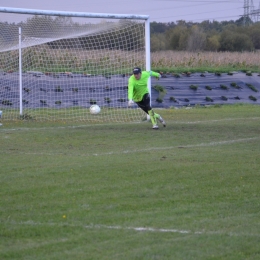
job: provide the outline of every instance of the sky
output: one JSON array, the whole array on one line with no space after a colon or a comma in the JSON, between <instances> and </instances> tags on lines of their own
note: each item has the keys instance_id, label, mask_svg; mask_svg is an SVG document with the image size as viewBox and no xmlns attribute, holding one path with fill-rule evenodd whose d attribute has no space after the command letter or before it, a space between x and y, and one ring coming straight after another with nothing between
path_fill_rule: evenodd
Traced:
<instances>
[{"instance_id":1,"label":"sky","mask_svg":"<svg viewBox=\"0 0 260 260\"><path fill-rule=\"evenodd\" d=\"M244 0L0 0L0 7L7 7L33 9L80 12L95 13L128 14L149 15L150 18L150 22L175 22L179 20L182 20L200 23L205 20L226 21L239 19L244 13ZM253 0L255 8L258 8L260 0Z\"/></svg>"}]
</instances>

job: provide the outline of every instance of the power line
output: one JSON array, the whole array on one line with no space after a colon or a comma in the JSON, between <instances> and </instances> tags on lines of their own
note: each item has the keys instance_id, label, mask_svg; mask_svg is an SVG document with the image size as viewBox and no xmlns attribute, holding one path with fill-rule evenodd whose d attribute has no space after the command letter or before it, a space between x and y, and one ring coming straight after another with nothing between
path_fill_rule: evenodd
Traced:
<instances>
[{"instance_id":1,"label":"power line","mask_svg":"<svg viewBox=\"0 0 260 260\"><path fill-rule=\"evenodd\" d=\"M155 0L153 1L168 2L174 2L189 3L189 2L194 3L203 3L201 2L206 3L214 4L225 3L236 3L239 1L235 1L221 0L216 1L206 0L200 0L194 1L190 0L186 1L188 0L185 1L181 0ZM241 3L243 2L242 0Z\"/></svg>"},{"instance_id":2,"label":"power line","mask_svg":"<svg viewBox=\"0 0 260 260\"><path fill-rule=\"evenodd\" d=\"M212 6L216 4L223 6L226 4L233 5L233 3L236 3L236 6L238 1L218 0L219 1L207 0L198 0L194 1L188 0L189 1L177 0L153 0L162 2L162 1L166 4L162 4L159 6L166 6L163 8L158 7L154 9L154 5L152 5L153 8L149 9L146 8L145 11L160 11L164 10L166 11L178 9L182 9L181 11L189 10L193 7ZM174 20L179 17L189 16L193 17L196 15L201 15L211 13L221 12L222 15L226 11L230 12L225 16L205 17L197 19L196 20L211 20L225 18L233 18L237 17L238 20L243 14L243 10L242 12L243 6L241 1L241 7L237 8L233 8L231 7L224 9L218 10L214 9L214 11L208 11L195 13L191 13L179 15L175 15L174 13L171 15L166 16L156 15L156 17L153 16L155 21L156 20L160 20L170 18L174 18ZM241 8L241 13L236 15L234 13L235 10L240 10ZM170 9L168 4L170 1ZM181 5L177 4L177 3L181 3ZM174 5L174 4L176 1L176 5ZM189 3L193 3L194 4L189 4ZM192 17L191 20L194 20ZM161 11L160 14L162 13Z\"/></svg>"}]
</instances>

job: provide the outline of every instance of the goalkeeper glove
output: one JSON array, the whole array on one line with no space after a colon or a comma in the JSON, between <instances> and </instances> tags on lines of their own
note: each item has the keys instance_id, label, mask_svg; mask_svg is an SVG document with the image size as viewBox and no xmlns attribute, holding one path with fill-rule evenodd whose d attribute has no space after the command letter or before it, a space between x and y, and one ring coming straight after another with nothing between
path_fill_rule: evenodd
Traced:
<instances>
[{"instance_id":1,"label":"goalkeeper glove","mask_svg":"<svg viewBox=\"0 0 260 260\"><path fill-rule=\"evenodd\" d=\"M128 102L128 106L132 106L134 103L134 101L133 100L129 100Z\"/></svg>"},{"instance_id":2,"label":"goalkeeper glove","mask_svg":"<svg viewBox=\"0 0 260 260\"><path fill-rule=\"evenodd\" d=\"M161 75L160 72L158 76L156 76L156 78L158 81L160 77L161 79Z\"/></svg>"}]
</instances>

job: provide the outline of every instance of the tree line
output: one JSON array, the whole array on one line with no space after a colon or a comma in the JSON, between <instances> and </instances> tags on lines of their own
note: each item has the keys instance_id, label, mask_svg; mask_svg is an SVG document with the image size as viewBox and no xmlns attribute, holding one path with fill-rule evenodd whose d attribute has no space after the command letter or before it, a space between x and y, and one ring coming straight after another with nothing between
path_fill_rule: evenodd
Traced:
<instances>
[{"instance_id":1,"label":"tree line","mask_svg":"<svg viewBox=\"0 0 260 260\"><path fill-rule=\"evenodd\" d=\"M260 22L254 23L250 21L249 25L245 26L244 25L243 17L235 21L224 21L220 22L216 21L204 21L200 23L187 22L182 20L176 22L164 23L151 22L151 51L169 50L196 51L232 51L230 52L239 51L254 51L260 49Z\"/></svg>"}]
</instances>

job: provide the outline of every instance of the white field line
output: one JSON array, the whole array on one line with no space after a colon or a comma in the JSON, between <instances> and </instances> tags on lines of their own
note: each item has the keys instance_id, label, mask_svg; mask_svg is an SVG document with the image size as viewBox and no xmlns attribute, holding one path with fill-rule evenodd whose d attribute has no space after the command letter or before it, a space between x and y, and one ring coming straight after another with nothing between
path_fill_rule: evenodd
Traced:
<instances>
[{"instance_id":1,"label":"white field line","mask_svg":"<svg viewBox=\"0 0 260 260\"><path fill-rule=\"evenodd\" d=\"M89 226L84 226L85 228L92 229L107 229L126 230L132 230L142 232L149 232L168 233L172 233L189 234L203 234L203 232L201 231L193 231L195 232L188 230L168 229L162 228L141 227L129 227L115 226L97 225L87 225Z\"/></svg>"},{"instance_id":2,"label":"white field line","mask_svg":"<svg viewBox=\"0 0 260 260\"><path fill-rule=\"evenodd\" d=\"M196 144L186 145L169 146L163 147L153 147L142 149L138 149L119 151L112 151L103 153L81 154L83 153L78 154L74 153L72 154L67 152L63 153L48 153L38 152L40 153L32 152L28 152L30 153L14 150L16 151L0 151L0 153L10 153L30 155L43 155L52 156L57 155L78 156L84 157L95 156L104 156L111 155L126 154L139 153L152 151L159 150L170 150L180 148L188 148L205 147L223 145L250 141L254 140L258 140L260 139L259 135L258 137L256 137L237 139L224 141L214 142Z\"/></svg>"},{"instance_id":3,"label":"white field line","mask_svg":"<svg viewBox=\"0 0 260 260\"><path fill-rule=\"evenodd\" d=\"M115 226L103 225L95 224L85 225L81 225L66 223L55 223L51 222L43 223L35 222L31 220L23 222L8 221L5 223L9 223L12 225L20 225L41 226L53 226L57 227L61 226L61 227L65 226L72 227L81 227L87 229L100 229L125 230L129 230L139 232L145 232L166 233L176 233L183 234L204 235L202 234L209 235L223 235L234 236L238 237L241 236L260 237L260 235L258 234L247 233L245 232L239 233L220 231L205 231L207 230L200 231L196 231L177 229L160 228L146 227L133 227Z\"/></svg>"},{"instance_id":4,"label":"white field line","mask_svg":"<svg viewBox=\"0 0 260 260\"><path fill-rule=\"evenodd\" d=\"M126 230L131 230L143 232L157 232L172 233L189 234L193 233L194 234L201 234L204 232L198 231L193 232L188 230L168 229L161 228L141 227L126 227L118 226L98 225L100 224L93 225L95 224L87 225L79 225L67 223L55 223L51 222L43 223L35 222L31 220L28 221L22 222L9 221L6 223L9 223L13 225L22 225L41 226L63 226L65 225L71 227L81 227L88 229L107 229Z\"/></svg>"},{"instance_id":5,"label":"white field line","mask_svg":"<svg viewBox=\"0 0 260 260\"><path fill-rule=\"evenodd\" d=\"M250 117L248 118L229 118L223 119L209 120L195 121L185 122L179 121L175 121L175 123L179 124L183 123L184 124L190 124L205 123L212 122L210 123L225 121L232 121L239 120L237 121L246 120L260 120L260 117Z\"/></svg>"},{"instance_id":6,"label":"white field line","mask_svg":"<svg viewBox=\"0 0 260 260\"><path fill-rule=\"evenodd\" d=\"M220 145L229 144L240 142L244 142L253 140L257 140L260 139L260 137L251 137L253 138L248 138L232 140L215 142L205 143L196 144L192 145L180 145L176 146L160 147L154 147L142 149L128 150L123 151L119 152L110 152L97 154L93 154L91 155L98 156L106 155L121 154L125 154L143 152L147 152L157 150L169 150L179 148L189 148L204 147Z\"/></svg>"},{"instance_id":7,"label":"white field line","mask_svg":"<svg viewBox=\"0 0 260 260\"><path fill-rule=\"evenodd\" d=\"M104 124L89 124L85 125L67 126L48 127L34 128L19 127L17 128L1 128L0 130L0 134L1 132L16 131L30 131L35 130L33 131L42 130L62 129L73 129L85 127L102 126L109 126L113 125L113 126L125 124L136 124L145 123L143 122L133 122L129 123L118 123L110 124L112 123ZM191 121L187 121L189 122L183 121L172 121L174 120L168 121L174 124L192 124L207 123L211 123L224 121L249 120L260 120L260 117L250 117L246 118L228 118L216 120L211 120ZM4 123L2 126L4 127Z\"/></svg>"}]
</instances>

